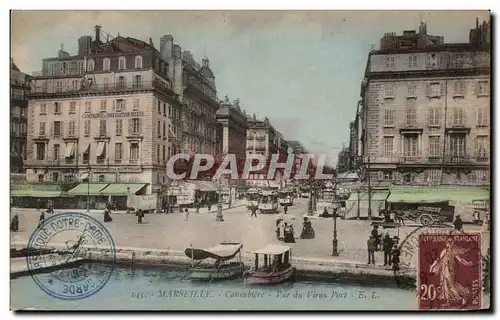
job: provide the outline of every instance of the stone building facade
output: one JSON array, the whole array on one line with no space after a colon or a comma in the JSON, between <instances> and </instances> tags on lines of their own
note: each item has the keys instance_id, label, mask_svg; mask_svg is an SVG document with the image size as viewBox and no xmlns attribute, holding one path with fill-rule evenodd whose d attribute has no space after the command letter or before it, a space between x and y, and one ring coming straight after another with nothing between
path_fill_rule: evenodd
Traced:
<instances>
[{"instance_id":1,"label":"stone building facade","mask_svg":"<svg viewBox=\"0 0 500 320\"><path fill-rule=\"evenodd\" d=\"M241 109L239 105L239 99L237 99L231 104L226 96L225 101L221 102L221 106L217 112L217 145L218 143L217 153L226 154L235 154L238 159L244 160L246 155L247 123L247 117Z\"/></svg>"},{"instance_id":2,"label":"stone building facade","mask_svg":"<svg viewBox=\"0 0 500 320\"><path fill-rule=\"evenodd\" d=\"M11 95L10 96L10 140L10 173L24 173L25 171L24 165L27 155L27 127L28 105L29 82L29 78L26 74L22 73L11 59L10 86Z\"/></svg>"},{"instance_id":3,"label":"stone building facade","mask_svg":"<svg viewBox=\"0 0 500 320\"><path fill-rule=\"evenodd\" d=\"M490 114L491 59L489 46L479 46L473 43L453 44L422 42L426 32L424 24L415 38L410 37L405 46L387 47L383 50L373 51L369 54L366 70L361 92L362 100L362 133L361 137L363 161L370 172L372 181L390 180L396 183L431 185L447 184L488 185L490 181L490 141L491 137Z\"/></svg>"},{"instance_id":4,"label":"stone building facade","mask_svg":"<svg viewBox=\"0 0 500 320\"><path fill-rule=\"evenodd\" d=\"M216 137L216 123L217 125L216 113L219 107L215 82L215 77L210 67L208 57L203 57L201 65L196 61L190 51L185 51L181 53L181 47L174 43L173 35L166 35L161 38L160 50L162 59L168 63L170 67L168 71L168 75L173 81L173 90L179 97L182 102L182 111L181 115L182 123L182 129L179 135L182 135L181 144L181 151L195 153L215 153L217 148Z\"/></svg>"}]
</instances>

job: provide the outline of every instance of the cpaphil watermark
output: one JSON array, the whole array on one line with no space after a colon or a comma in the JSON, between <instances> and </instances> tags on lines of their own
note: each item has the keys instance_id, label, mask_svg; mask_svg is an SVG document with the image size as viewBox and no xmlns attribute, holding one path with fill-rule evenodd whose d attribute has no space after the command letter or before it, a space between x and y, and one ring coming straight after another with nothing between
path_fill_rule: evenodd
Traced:
<instances>
[{"instance_id":1,"label":"cpaphil watermark","mask_svg":"<svg viewBox=\"0 0 500 320\"><path fill-rule=\"evenodd\" d=\"M82 213L60 213L49 218L31 234L28 244L28 253L26 259L28 269L37 286L52 297L65 300L74 300L83 299L93 295L103 288L110 278L115 266L116 255L114 242L108 230L97 220ZM106 264L93 265L78 263L87 258L88 250L101 252L108 256ZM39 251L53 248L58 249L50 254L41 255Z\"/></svg>"},{"instance_id":2,"label":"cpaphil watermark","mask_svg":"<svg viewBox=\"0 0 500 320\"><path fill-rule=\"evenodd\" d=\"M217 180L224 176L229 176L234 180L249 180L252 174L257 174L266 180L271 180L275 179L278 173L282 179L308 180L312 178L316 180L332 180L335 175L324 171L329 171L326 164L327 160L327 155L293 154L291 148L286 156L282 153L272 154L267 157L261 154L249 154L239 157L234 154L226 154L221 157L215 157L209 154L188 154L186 153L176 154L169 158L166 164L166 173L168 178L172 180L193 179L198 179L202 176Z\"/></svg>"}]
</instances>

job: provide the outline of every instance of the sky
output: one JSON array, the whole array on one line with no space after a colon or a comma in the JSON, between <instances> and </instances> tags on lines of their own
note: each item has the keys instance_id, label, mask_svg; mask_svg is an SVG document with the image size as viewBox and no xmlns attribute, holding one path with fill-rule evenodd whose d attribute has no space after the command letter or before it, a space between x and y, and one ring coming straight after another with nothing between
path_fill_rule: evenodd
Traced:
<instances>
[{"instance_id":1,"label":"sky","mask_svg":"<svg viewBox=\"0 0 500 320\"><path fill-rule=\"evenodd\" d=\"M331 166L336 164L338 151L349 142L349 124L354 118L369 50L378 47L380 39L387 31L401 34L403 30L418 30L419 21L427 22L427 33L444 37L445 42L468 42L469 30L475 27L477 17L480 21L489 19L489 13L483 11L227 11L14 11L11 16L11 54L14 61L23 72L30 74L41 69L41 58L56 56L62 42L65 51L76 55L78 37L94 34L93 27L100 24L104 33L132 37L148 42L150 37L158 50L162 35L173 35L175 44L180 45L183 51L188 49L199 63L206 54L214 73L219 99L223 100L226 95L232 100L239 98L241 108L261 119L267 116L273 126L281 132L287 140L299 140L309 150L315 153L327 153Z\"/></svg>"}]
</instances>

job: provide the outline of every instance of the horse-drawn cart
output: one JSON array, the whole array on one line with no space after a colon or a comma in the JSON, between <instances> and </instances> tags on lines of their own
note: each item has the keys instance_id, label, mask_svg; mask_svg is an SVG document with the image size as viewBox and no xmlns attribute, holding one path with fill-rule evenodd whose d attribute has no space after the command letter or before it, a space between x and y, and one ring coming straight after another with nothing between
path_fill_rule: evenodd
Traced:
<instances>
[{"instance_id":1,"label":"horse-drawn cart","mask_svg":"<svg viewBox=\"0 0 500 320\"><path fill-rule=\"evenodd\" d=\"M416 208L418 209L409 210L402 212L396 214L398 215L402 215L403 219L411 220L411 221L422 224L424 226L428 226L436 223L440 224L446 221L447 217L442 213L442 209L438 207L431 207L421 206Z\"/></svg>"}]
</instances>

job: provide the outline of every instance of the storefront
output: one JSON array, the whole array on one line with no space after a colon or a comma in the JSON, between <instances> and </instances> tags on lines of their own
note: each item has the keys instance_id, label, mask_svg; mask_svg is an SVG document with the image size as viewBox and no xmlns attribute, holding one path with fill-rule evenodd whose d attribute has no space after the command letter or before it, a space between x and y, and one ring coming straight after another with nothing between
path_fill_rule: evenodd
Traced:
<instances>
[{"instance_id":1,"label":"storefront","mask_svg":"<svg viewBox=\"0 0 500 320\"><path fill-rule=\"evenodd\" d=\"M39 201L40 200L42 207L45 207L46 201L51 200L55 207L60 207L64 202L62 194L61 186L54 184L12 184L11 187L11 205L17 207L32 208L36 208Z\"/></svg>"},{"instance_id":2,"label":"storefront","mask_svg":"<svg viewBox=\"0 0 500 320\"><path fill-rule=\"evenodd\" d=\"M82 209L87 209L87 202L90 197L90 209L104 209L105 205L108 201L108 197L100 193L100 191L107 187L110 184L104 183L81 183L74 188L68 191L68 196L76 197L77 208Z\"/></svg>"},{"instance_id":3,"label":"storefront","mask_svg":"<svg viewBox=\"0 0 500 320\"><path fill-rule=\"evenodd\" d=\"M474 204L478 202L488 202L490 199L490 190L486 187L471 187L449 186L442 186L433 188L421 187L391 187L389 196L387 200L391 209L398 210L414 210L421 206L429 206L441 208L443 214L447 215L447 221L452 220L455 214L460 214L463 220L467 221L471 220L474 209Z\"/></svg>"},{"instance_id":4,"label":"storefront","mask_svg":"<svg viewBox=\"0 0 500 320\"><path fill-rule=\"evenodd\" d=\"M144 195L146 190L147 184L143 183L114 183L110 184L99 192L100 196L107 196L107 202L109 202L113 205L116 205L117 210L125 210L127 206L127 199L128 195Z\"/></svg>"}]
</instances>

